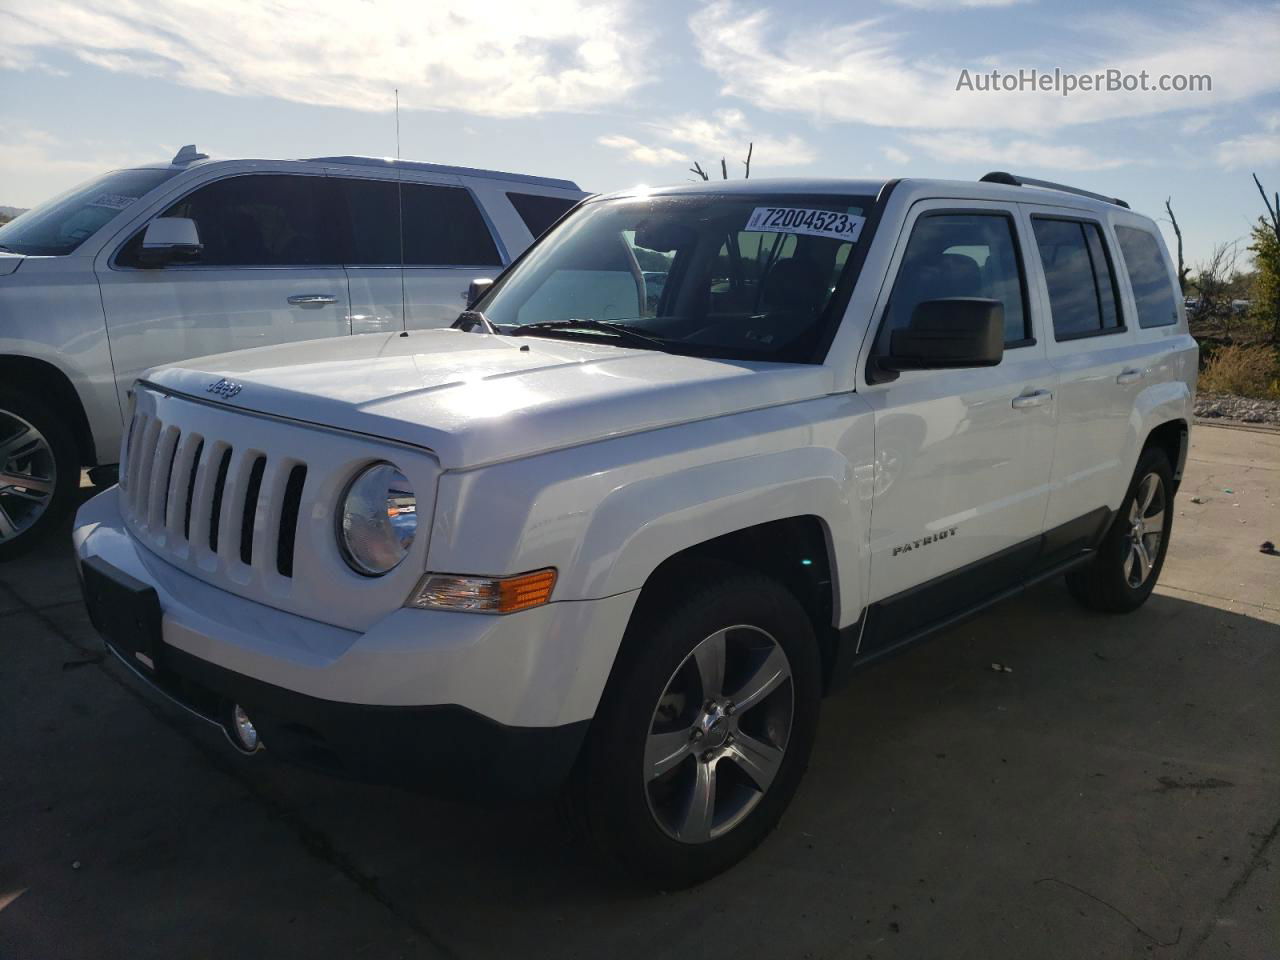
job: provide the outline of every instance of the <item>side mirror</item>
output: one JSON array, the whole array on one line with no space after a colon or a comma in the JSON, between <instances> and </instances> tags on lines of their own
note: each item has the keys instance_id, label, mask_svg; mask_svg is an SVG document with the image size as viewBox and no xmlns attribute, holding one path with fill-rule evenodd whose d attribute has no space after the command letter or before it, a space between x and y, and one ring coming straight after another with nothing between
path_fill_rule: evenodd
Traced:
<instances>
[{"instance_id":1,"label":"side mirror","mask_svg":"<svg viewBox=\"0 0 1280 960\"><path fill-rule=\"evenodd\" d=\"M468 288L466 296L466 306L469 310L485 294L495 281L491 278L476 278L471 281Z\"/></svg>"},{"instance_id":2,"label":"side mirror","mask_svg":"<svg viewBox=\"0 0 1280 960\"><path fill-rule=\"evenodd\" d=\"M879 366L892 371L981 367L998 365L1003 357L1004 331L1003 305L1000 301L981 298L947 298L922 301L914 308L909 326L891 332L889 356L879 358Z\"/></svg>"},{"instance_id":3,"label":"side mirror","mask_svg":"<svg viewBox=\"0 0 1280 960\"><path fill-rule=\"evenodd\" d=\"M171 263L194 260L199 257L202 250L196 223L191 218L163 217L151 221L144 232L140 257L141 265L149 267L161 267Z\"/></svg>"}]
</instances>

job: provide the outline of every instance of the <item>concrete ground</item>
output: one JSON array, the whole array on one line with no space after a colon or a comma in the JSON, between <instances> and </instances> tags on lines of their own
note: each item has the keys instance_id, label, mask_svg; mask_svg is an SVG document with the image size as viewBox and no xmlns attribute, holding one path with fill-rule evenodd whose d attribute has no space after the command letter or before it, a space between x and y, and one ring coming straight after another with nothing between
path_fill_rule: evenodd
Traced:
<instances>
[{"instance_id":1,"label":"concrete ground","mask_svg":"<svg viewBox=\"0 0 1280 960\"><path fill-rule=\"evenodd\" d=\"M778 831L745 864L699 889L674 895L649 894L601 868L543 809L495 811L455 805L400 791L343 784L230 751L217 732L143 693L103 651L85 619L65 538L26 560L0 567L0 958L581 957L955 958L1278 957L1280 947L1280 557L1258 553L1261 540L1280 541L1280 435L1200 426L1178 505L1171 551L1158 592L1140 612L1120 619L1081 612L1059 582L1045 585L870 671L825 705L820 738L806 783Z\"/></svg>"}]
</instances>

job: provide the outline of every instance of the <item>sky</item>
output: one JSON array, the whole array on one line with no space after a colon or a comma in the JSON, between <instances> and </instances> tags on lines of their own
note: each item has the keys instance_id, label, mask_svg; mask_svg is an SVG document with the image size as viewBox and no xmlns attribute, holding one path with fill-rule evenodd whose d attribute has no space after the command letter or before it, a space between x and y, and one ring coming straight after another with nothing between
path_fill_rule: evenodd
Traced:
<instances>
[{"instance_id":1,"label":"sky","mask_svg":"<svg viewBox=\"0 0 1280 960\"><path fill-rule=\"evenodd\" d=\"M396 154L394 90L400 89L400 154L407 158L570 178L592 192L688 180L695 160L717 177L723 155L731 177L741 177L747 144L754 143L751 176L941 177L970 180L996 169L1068 183L1127 200L1137 210L1159 217L1169 196L1183 230L1189 263L1204 259L1215 244L1244 238L1263 206L1249 173L1280 191L1280 4L1016 0L601 0L271 0L165 0L0 0L0 205L29 207L105 169L168 159L185 142L221 158ZM1091 75L1097 72L1211 77L1209 90L982 90L984 76L1033 70Z\"/></svg>"}]
</instances>

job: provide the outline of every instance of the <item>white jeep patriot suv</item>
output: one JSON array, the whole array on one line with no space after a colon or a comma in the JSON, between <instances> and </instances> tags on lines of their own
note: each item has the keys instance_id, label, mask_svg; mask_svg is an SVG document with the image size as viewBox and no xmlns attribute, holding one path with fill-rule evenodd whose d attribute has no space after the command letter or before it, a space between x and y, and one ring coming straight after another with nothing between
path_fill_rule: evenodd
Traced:
<instances>
[{"instance_id":1,"label":"white jeep patriot suv","mask_svg":"<svg viewBox=\"0 0 1280 960\"><path fill-rule=\"evenodd\" d=\"M698 184L590 199L535 244L450 329L360 336L207 358L153 370L135 385L121 483L81 507L74 534L90 615L112 651L149 683L224 729L233 744L345 775L491 797L521 797L566 786L590 830L623 863L665 888L700 881L740 859L776 824L806 769L823 694L849 672L1041 579L1065 572L1073 595L1095 610L1132 612L1150 595L1165 558L1191 414L1198 358L1158 228L1119 201L997 173L978 182L821 180Z\"/></svg>"},{"instance_id":2,"label":"white jeep patriot suv","mask_svg":"<svg viewBox=\"0 0 1280 960\"><path fill-rule=\"evenodd\" d=\"M348 157L295 160L211 160L187 146L168 163L110 172L0 226L0 561L24 551L59 524L74 503L82 466L99 467L93 477L109 476L119 450L125 395L141 372L158 364L243 348L356 333L449 326L463 306L470 279L494 276L551 223L586 195L569 181L411 162Z\"/></svg>"}]
</instances>

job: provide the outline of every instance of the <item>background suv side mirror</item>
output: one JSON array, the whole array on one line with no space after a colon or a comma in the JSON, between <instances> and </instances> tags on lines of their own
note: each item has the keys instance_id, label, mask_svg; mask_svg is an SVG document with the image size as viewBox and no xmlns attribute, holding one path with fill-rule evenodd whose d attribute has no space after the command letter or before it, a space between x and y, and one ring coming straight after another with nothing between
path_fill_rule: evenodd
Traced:
<instances>
[{"instance_id":1,"label":"background suv side mirror","mask_svg":"<svg viewBox=\"0 0 1280 960\"><path fill-rule=\"evenodd\" d=\"M139 256L140 263L147 267L161 267L174 262L190 261L198 258L202 250L196 222L190 218L162 217L154 220L146 227Z\"/></svg>"},{"instance_id":2,"label":"background suv side mirror","mask_svg":"<svg viewBox=\"0 0 1280 960\"><path fill-rule=\"evenodd\" d=\"M494 282L492 278L477 278L471 280L466 295L466 307L469 309L487 292Z\"/></svg>"},{"instance_id":3,"label":"background suv side mirror","mask_svg":"<svg viewBox=\"0 0 1280 960\"><path fill-rule=\"evenodd\" d=\"M922 301L914 307L909 326L891 332L889 355L878 358L880 368L893 371L993 366L999 364L1003 356L1004 328L1003 306L1000 301L982 298L947 298Z\"/></svg>"}]
</instances>

